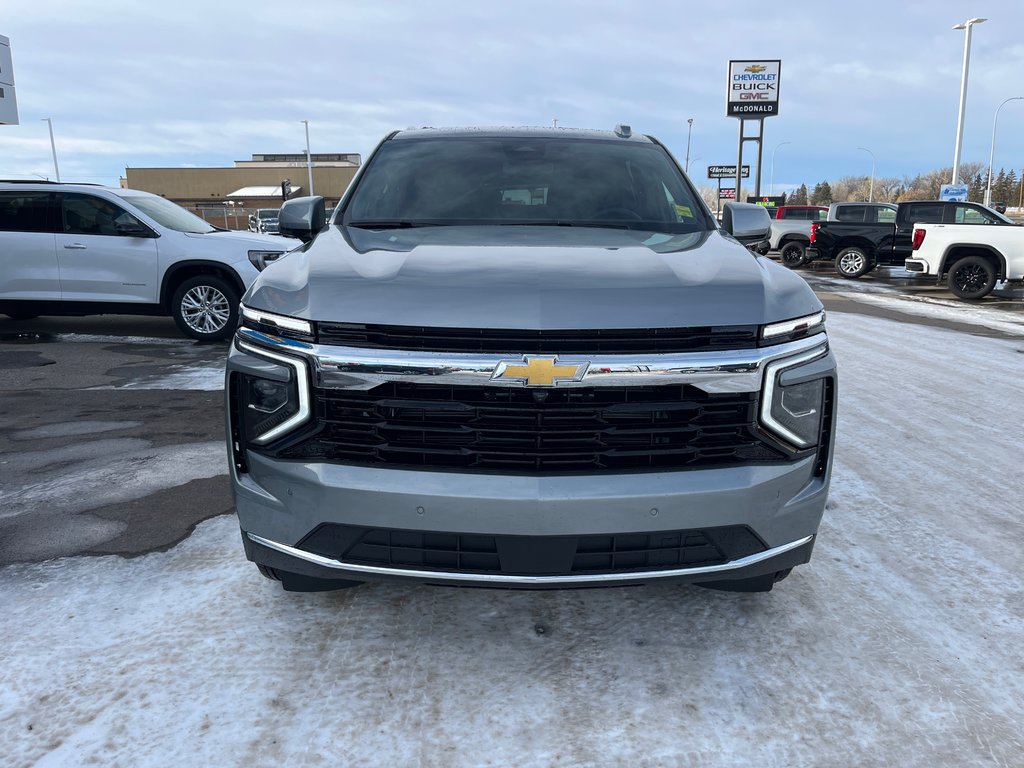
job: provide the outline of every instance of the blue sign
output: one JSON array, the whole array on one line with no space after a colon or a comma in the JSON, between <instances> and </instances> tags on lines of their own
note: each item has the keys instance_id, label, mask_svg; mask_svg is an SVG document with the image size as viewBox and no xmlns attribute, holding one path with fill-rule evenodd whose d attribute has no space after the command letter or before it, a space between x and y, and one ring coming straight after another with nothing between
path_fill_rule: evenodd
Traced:
<instances>
[{"instance_id":1,"label":"blue sign","mask_svg":"<svg viewBox=\"0 0 1024 768\"><path fill-rule=\"evenodd\" d=\"M941 186L940 193L940 200L944 201L959 202L968 202L969 189L968 185L956 185L948 184Z\"/></svg>"}]
</instances>

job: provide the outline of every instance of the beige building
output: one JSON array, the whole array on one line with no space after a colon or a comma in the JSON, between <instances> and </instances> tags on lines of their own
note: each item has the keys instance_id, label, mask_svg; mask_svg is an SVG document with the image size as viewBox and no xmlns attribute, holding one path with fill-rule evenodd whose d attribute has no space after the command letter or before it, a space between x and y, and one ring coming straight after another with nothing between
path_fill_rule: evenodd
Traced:
<instances>
[{"instance_id":1,"label":"beige building","mask_svg":"<svg viewBox=\"0 0 1024 768\"><path fill-rule=\"evenodd\" d=\"M305 153L292 154L254 154L251 160L236 161L232 167L127 168L121 186L157 194L194 211L214 223L234 229L245 229L248 225L248 215L257 208L279 208L282 203L282 183L288 179L291 184L291 197L309 195L309 183ZM329 207L335 205L360 166L360 155L352 153L325 154L312 153L313 194L324 196Z\"/></svg>"}]
</instances>

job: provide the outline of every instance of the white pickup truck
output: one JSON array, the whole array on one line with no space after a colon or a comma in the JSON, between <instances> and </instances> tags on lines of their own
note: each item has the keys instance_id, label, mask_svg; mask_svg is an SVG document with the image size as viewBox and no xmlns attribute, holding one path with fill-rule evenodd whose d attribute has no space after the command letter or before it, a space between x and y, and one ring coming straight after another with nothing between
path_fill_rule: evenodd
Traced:
<instances>
[{"instance_id":1,"label":"white pickup truck","mask_svg":"<svg viewBox=\"0 0 1024 768\"><path fill-rule=\"evenodd\" d=\"M945 276L951 291L960 298L971 300L982 298L990 293L998 281L1021 282L1024 278L1024 226L981 226L971 223L959 224L915 224L912 243L913 257L906 260L905 269L912 273L935 276L940 283Z\"/></svg>"}]
</instances>

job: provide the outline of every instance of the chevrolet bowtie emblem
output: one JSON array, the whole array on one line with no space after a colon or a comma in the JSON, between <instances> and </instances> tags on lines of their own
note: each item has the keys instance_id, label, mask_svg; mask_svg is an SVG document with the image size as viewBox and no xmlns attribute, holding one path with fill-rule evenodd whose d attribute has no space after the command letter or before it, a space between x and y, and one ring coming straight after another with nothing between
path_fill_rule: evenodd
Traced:
<instances>
[{"instance_id":1,"label":"chevrolet bowtie emblem","mask_svg":"<svg viewBox=\"0 0 1024 768\"><path fill-rule=\"evenodd\" d=\"M758 64L754 64L745 68L745 72L759 73L765 71L766 67L762 65Z\"/></svg>"},{"instance_id":2,"label":"chevrolet bowtie emblem","mask_svg":"<svg viewBox=\"0 0 1024 768\"><path fill-rule=\"evenodd\" d=\"M538 357L524 356L521 361L500 361L492 373L491 380L512 381L521 381L527 386L552 387L563 381L581 381L589 366L589 362L558 364L557 357Z\"/></svg>"}]
</instances>

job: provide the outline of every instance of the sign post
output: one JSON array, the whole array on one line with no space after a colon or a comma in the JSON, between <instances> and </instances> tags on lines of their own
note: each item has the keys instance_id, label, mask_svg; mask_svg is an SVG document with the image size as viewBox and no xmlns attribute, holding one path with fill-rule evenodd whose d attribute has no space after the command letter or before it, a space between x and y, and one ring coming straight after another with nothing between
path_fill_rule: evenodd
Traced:
<instances>
[{"instance_id":1,"label":"sign post","mask_svg":"<svg viewBox=\"0 0 1024 768\"><path fill-rule=\"evenodd\" d=\"M779 110L779 95L781 60L730 60L728 64L727 95L727 117L735 117L740 120L736 180L736 189L740 190L741 178L738 170L742 163L744 141L754 141L757 145L757 158L754 196L760 197L761 172L763 149L763 122L765 117L776 116ZM756 123L757 135L747 136L744 130L747 122Z\"/></svg>"},{"instance_id":2,"label":"sign post","mask_svg":"<svg viewBox=\"0 0 1024 768\"><path fill-rule=\"evenodd\" d=\"M19 123L15 86L14 81L13 65L9 38L0 34L0 124L18 125Z\"/></svg>"}]
</instances>

